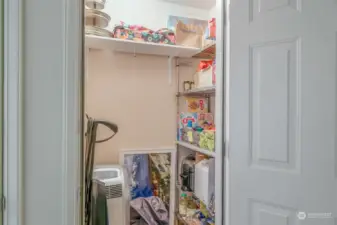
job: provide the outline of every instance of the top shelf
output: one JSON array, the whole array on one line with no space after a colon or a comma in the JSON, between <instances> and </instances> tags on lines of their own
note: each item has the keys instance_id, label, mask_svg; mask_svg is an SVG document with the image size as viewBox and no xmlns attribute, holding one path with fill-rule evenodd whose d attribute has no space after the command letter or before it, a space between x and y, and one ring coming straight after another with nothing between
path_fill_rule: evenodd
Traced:
<instances>
[{"instance_id":1,"label":"top shelf","mask_svg":"<svg viewBox=\"0 0 337 225\"><path fill-rule=\"evenodd\" d=\"M112 50L118 52L137 54L155 55L162 56L175 57L190 58L196 55L200 52L199 48L190 47L175 45L170 45L160 44L148 42L139 42L114 38L96 36L90 35L85 35L85 46L92 49L108 50Z\"/></svg>"}]
</instances>

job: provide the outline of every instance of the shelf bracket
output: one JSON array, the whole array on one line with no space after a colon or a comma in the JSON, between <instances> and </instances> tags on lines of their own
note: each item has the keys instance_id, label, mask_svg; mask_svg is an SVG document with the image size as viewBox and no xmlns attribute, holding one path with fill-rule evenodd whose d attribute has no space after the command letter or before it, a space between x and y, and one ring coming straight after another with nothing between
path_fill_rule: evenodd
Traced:
<instances>
[{"instance_id":1,"label":"shelf bracket","mask_svg":"<svg viewBox=\"0 0 337 225\"><path fill-rule=\"evenodd\" d=\"M169 85L172 85L172 79L173 75L172 62L173 57L171 56L169 56L168 61L168 79Z\"/></svg>"}]
</instances>

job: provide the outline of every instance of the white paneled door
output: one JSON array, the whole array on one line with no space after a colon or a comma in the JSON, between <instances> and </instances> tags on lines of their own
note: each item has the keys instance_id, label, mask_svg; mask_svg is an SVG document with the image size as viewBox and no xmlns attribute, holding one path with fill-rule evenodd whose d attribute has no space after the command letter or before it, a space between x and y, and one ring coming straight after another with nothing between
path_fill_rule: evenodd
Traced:
<instances>
[{"instance_id":1,"label":"white paneled door","mask_svg":"<svg viewBox=\"0 0 337 225\"><path fill-rule=\"evenodd\" d=\"M229 161L229 225L337 225L337 108L337 0L232 0L230 4L230 71L228 75L229 87L229 120L228 129Z\"/></svg>"}]
</instances>

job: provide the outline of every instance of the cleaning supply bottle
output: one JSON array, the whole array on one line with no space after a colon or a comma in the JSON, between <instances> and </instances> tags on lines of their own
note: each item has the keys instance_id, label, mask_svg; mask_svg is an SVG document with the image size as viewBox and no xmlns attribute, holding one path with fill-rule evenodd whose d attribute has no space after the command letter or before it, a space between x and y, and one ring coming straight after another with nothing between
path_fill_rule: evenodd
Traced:
<instances>
[{"instance_id":1,"label":"cleaning supply bottle","mask_svg":"<svg viewBox=\"0 0 337 225\"><path fill-rule=\"evenodd\" d=\"M182 216L186 216L187 210L187 197L186 193L182 193L179 200L179 214Z\"/></svg>"}]
</instances>

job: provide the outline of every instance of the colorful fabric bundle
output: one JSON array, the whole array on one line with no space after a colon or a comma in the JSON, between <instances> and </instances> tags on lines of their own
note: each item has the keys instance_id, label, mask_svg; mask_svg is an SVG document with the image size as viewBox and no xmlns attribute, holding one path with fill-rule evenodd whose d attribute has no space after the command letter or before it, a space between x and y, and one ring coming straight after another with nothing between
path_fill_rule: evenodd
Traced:
<instances>
[{"instance_id":1,"label":"colorful fabric bundle","mask_svg":"<svg viewBox=\"0 0 337 225\"><path fill-rule=\"evenodd\" d=\"M140 25L130 25L126 24L122 21L120 25L116 25L113 32L113 37L116 38L128 40L138 41L145 42L151 42L155 43L166 44L175 45L176 41L175 40L175 35L173 31L165 28L155 31Z\"/></svg>"}]
</instances>

